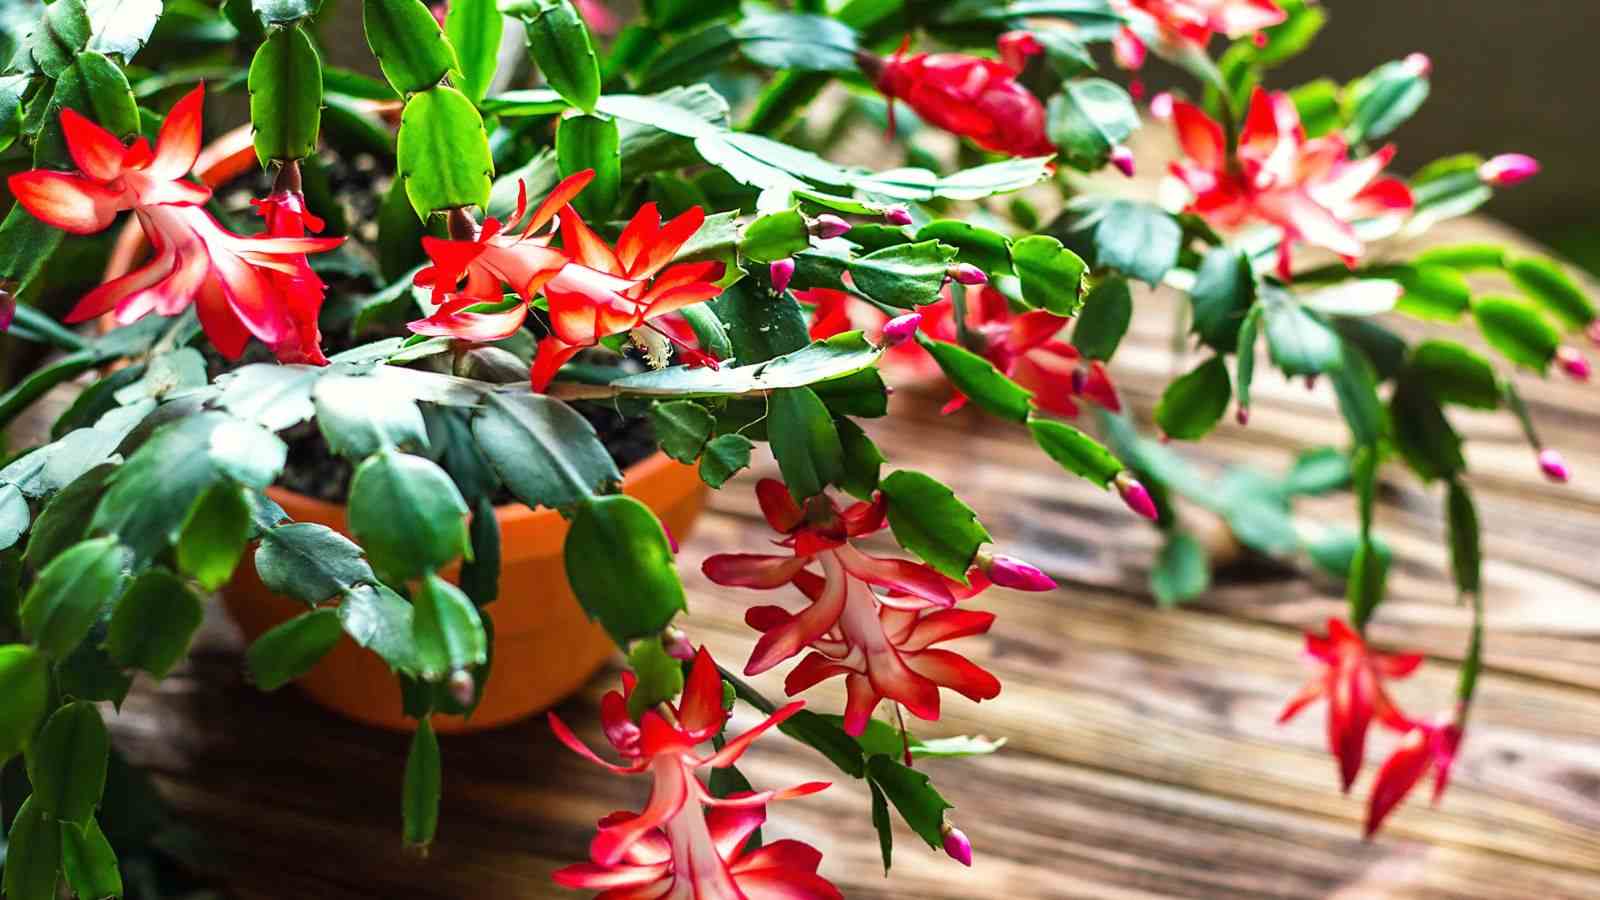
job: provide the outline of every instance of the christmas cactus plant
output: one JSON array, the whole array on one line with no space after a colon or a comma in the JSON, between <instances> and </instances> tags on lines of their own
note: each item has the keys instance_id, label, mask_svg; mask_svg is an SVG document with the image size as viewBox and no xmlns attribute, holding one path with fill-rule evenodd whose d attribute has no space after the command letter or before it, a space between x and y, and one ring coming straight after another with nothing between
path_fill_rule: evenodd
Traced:
<instances>
[{"instance_id":1,"label":"christmas cactus plant","mask_svg":"<svg viewBox=\"0 0 1600 900\"><path fill-rule=\"evenodd\" d=\"M985 590L1051 590L1051 577L1000 549L951 487L883 458L862 423L892 413L887 381L947 380L950 403L1108 491L1107 515L1145 516L1166 536L1151 581L1163 604L1205 591L1211 567L1176 500L1217 512L1251 551L1326 569L1346 582L1350 613L1306 640L1316 671L1282 717L1325 703L1330 750L1348 792L1373 724L1405 735L1371 785L1368 833L1431 771L1438 798L1466 729L1484 640L1478 525L1452 409L1505 410L1549 479L1569 477L1516 393L1515 371L1589 376L1570 333L1600 339L1594 306L1555 263L1492 245L1438 246L1406 258L1393 241L1468 212L1538 168L1524 155L1448 157L1406 178L1390 172L1390 138L1431 92L1425 55L1384 63L1356 81L1273 85L1274 69L1312 40L1327 13L1310 0L796 0L792 8L717 0L647 0L636 18L572 0L86 0L26 1L0 12L0 145L9 209L0 225L0 321L12 352L41 351L0 402L2 425L69 380L83 385L40 445L16 448L0 466L0 761L21 756L29 794L8 795L4 895L19 900L120 895L117 855L97 819L111 754L102 702L121 703L137 670L160 679L185 656L207 597L245 568L304 608L249 647L248 671L268 691L304 675L346 635L388 665L416 729L402 793L404 840L425 847L437 828L441 762L431 717L472 714L496 659L485 606L535 600L499 594L499 504L559 510L571 591L627 657L621 688L603 699L604 757L550 716L560 741L618 774L652 778L649 803L602 819L589 852L555 880L606 897L838 897L820 853L799 841L759 841L769 805L828 787L749 785L734 764L768 730L817 749L818 779L854 779L890 865L892 809L930 846L970 866L975 853L918 759L994 753L1001 741L912 735L947 703L995 699L1004 686L959 651L996 620L972 601ZM1369 647L1363 630L1382 607L1390 554L1372 520L1378 470L1391 461L1439 488L1457 588L1477 612L1459 691L1432 716L1401 709L1384 690L1422 660ZM722 488L767 444L780 476L753 485L776 544L686 561L653 510L621 491L620 427ZM1232 407L1243 424L1259 364L1334 386L1348 440L1300 458L1286 481L1238 470L1213 484L1166 442L1201 440ZM1137 301L1178 307L1201 362L1167 386L1149 421L1131 416L1116 391L1117 351ZM715 661L696 640L678 567L698 564L714 583L769 592L748 610L749 659ZM293 521L265 491L278 482L347 502L352 541L325 525ZM1158 202L1138 194L1129 142L1140 126L1176 137ZM1358 531L1306 530L1291 517L1296 496L1347 489L1358 508ZM222 179L207 127L248 115L249 173ZM847 163L844 143L888 130L907 165L875 169ZM1443 336L1412 341L1386 324L1397 316L1478 330L1494 357ZM1187 85L1149 98L1114 69L1145 71L1162 61ZM841 710L803 696L834 677L848 696ZM783 706L742 678L782 670ZM885 529L902 551L883 557L856 542ZM737 737L726 726L740 705L766 718ZM360 33L372 55L350 54L329 35ZM1501 276L1499 292L1482 296L1467 274Z\"/></svg>"}]
</instances>

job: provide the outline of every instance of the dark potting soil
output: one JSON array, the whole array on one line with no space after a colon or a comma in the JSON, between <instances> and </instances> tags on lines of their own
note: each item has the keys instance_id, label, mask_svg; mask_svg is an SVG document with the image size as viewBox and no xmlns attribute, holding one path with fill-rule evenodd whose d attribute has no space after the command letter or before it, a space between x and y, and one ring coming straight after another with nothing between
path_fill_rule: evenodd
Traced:
<instances>
[{"instance_id":1,"label":"dark potting soil","mask_svg":"<svg viewBox=\"0 0 1600 900\"><path fill-rule=\"evenodd\" d=\"M353 470L351 462L332 453L314 422L307 422L282 432L281 436L288 445L288 460L277 484L290 490L333 503L346 503ZM571 406L589 421L620 471L652 455L656 448L652 424L648 418L629 418L604 405L574 401ZM518 501L503 487L495 499L497 506Z\"/></svg>"}]
</instances>

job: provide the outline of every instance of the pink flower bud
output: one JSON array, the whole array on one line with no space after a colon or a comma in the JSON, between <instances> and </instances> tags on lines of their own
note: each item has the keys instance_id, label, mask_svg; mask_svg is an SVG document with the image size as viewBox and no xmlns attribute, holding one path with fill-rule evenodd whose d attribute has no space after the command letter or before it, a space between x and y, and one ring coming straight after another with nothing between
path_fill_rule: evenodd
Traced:
<instances>
[{"instance_id":1,"label":"pink flower bud","mask_svg":"<svg viewBox=\"0 0 1600 900\"><path fill-rule=\"evenodd\" d=\"M891 206L884 211L883 217L889 224L897 226L904 226L912 224L912 218L908 208L901 206Z\"/></svg>"},{"instance_id":2,"label":"pink flower bud","mask_svg":"<svg viewBox=\"0 0 1600 900\"><path fill-rule=\"evenodd\" d=\"M1127 506L1137 514L1153 521L1160 517L1154 502L1147 489L1125 469L1114 478L1114 485Z\"/></svg>"},{"instance_id":3,"label":"pink flower bud","mask_svg":"<svg viewBox=\"0 0 1600 900\"><path fill-rule=\"evenodd\" d=\"M1540 165L1534 157L1519 153L1509 153L1493 156L1478 167L1479 178L1485 183L1497 187L1509 187L1531 178L1540 171Z\"/></svg>"},{"instance_id":4,"label":"pink flower bud","mask_svg":"<svg viewBox=\"0 0 1600 900\"><path fill-rule=\"evenodd\" d=\"M920 313L912 312L894 318L885 323L882 332L882 340L885 346L897 346L913 338L921 325L922 317Z\"/></svg>"},{"instance_id":5,"label":"pink flower bud","mask_svg":"<svg viewBox=\"0 0 1600 900\"><path fill-rule=\"evenodd\" d=\"M996 585L1017 590L1037 592L1051 590L1057 587L1057 583L1041 570L1030 564L1017 558L1004 555L980 553L977 562L979 566Z\"/></svg>"},{"instance_id":6,"label":"pink flower bud","mask_svg":"<svg viewBox=\"0 0 1600 900\"><path fill-rule=\"evenodd\" d=\"M1585 382L1590 378L1591 368L1588 360L1579 353L1576 349L1569 346L1563 346L1558 348L1555 354L1555 360L1566 375L1576 381Z\"/></svg>"},{"instance_id":7,"label":"pink flower bud","mask_svg":"<svg viewBox=\"0 0 1600 900\"><path fill-rule=\"evenodd\" d=\"M961 830L946 824L943 830L943 848L948 856L963 865L970 868L973 860L973 850L971 842Z\"/></svg>"},{"instance_id":8,"label":"pink flower bud","mask_svg":"<svg viewBox=\"0 0 1600 900\"><path fill-rule=\"evenodd\" d=\"M1131 97L1135 102L1139 102L1144 98L1147 89L1144 83L1141 79L1135 78L1130 80L1128 87L1128 91Z\"/></svg>"},{"instance_id":9,"label":"pink flower bud","mask_svg":"<svg viewBox=\"0 0 1600 900\"><path fill-rule=\"evenodd\" d=\"M784 258L771 263L769 267L769 275L772 287L775 293L783 293L789 285L796 268L794 258Z\"/></svg>"},{"instance_id":10,"label":"pink flower bud","mask_svg":"<svg viewBox=\"0 0 1600 900\"><path fill-rule=\"evenodd\" d=\"M1547 448L1540 451L1537 458L1538 464L1546 479L1554 483L1567 483L1570 478L1570 472L1561 454L1557 450Z\"/></svg>"},{"instance_id":11,"label":"pink flower bud","mask_svg":"<svg viewBox=\"0 0 1600 900\"><path fill-rule=\"evenodd\" d=\"M1246 426L1249 424L1250 414L1249 408L1244 406L1237 407L1235 416L1237 423L1241 426Z\"/></svg>"},{"instance_id":12,"label":"pink flower bud","mask_svg":"<svg viewBox=\"0 0 1600 900\"><path fill-rule=\"evenodd\" d=\"M811 224L810 231L815 236L824 239L829 239L839 237L849 232L852 227L849 222L838 216L830 213L818 216Z\"/></svg>"},{"instance_id":13,"label":"pink flower bud","mask_svg":"<svg viewBox=\"0 0 1600 900\"><path fill-rule=\"evenodd\" d=\"M976 266L969 263L959 263L947 268L947 276L964 285L971 286L983 285L988 283L988 276Z\"/></svg>"},{"instance_id":14,"label":"pink flower bud","mask_svg":"<svg viewBox=\"0 0 1600 900\"><path fill-rule=\"evenodd\" d=\"M1432 68L1431 58L1426 54L1419 52L1414 52L1405 57L1402 64L1407 71L1418 77L1426 78L1430 76Z\"/></svg>"},{"instance_id":15,"label":"pink flower bud","mask_svg":"<svg viewBox=\"0 0 1600 900\"><path fill-rule=\"evenodd\" d=\"M1132 152L1127 146L1119 144L1112 149L1110 156L1110 162L1123 174L1127 177L1133 177L1135 173L1135 160Z\"/></svg>"},{"instance_id":16,"label":"pink flower bud","mask_svg":"<svg viewBox=\"0 0 1600 900\"><path fill-rule=\"evenodd\" d=\"M1172 116L1173 112L1174 96L1169 92L1164 91L1155 95L1151 100L1149 105L1150 115L1159 120L1169 120Z\"/></svg>"},{"instance_id":17,"label":"pink flower bud","mask_svg":"<svg viewBox=\"0 0 1600 900\"><path fill-rule=\"evenodd\" d=\"M670 626L662 632L661 639L664 648L668 655L681 661L692 661L696 656L696 649L684 631L674 626Z\"/></svg>"},{"instance_id":18,"label":"pink flower bud","mask_svg":"<svg viewBox=\"0 0 1600 900\"><path fill-rule=\"evenodd\" d=\"M1268 44L1268 35L1263 31L1256 31L1252 37L1252 41L1255 47L1259 49L1264 49Z\"/></svg>"},{"instance_id":19,"label":"pink flower bud","mask_svg":"<svg viewBox=\"0 0 1600 900\"><path fill-rule=\"evenodd\" d=\"M472 673L464 669L458 669L451 674L448 681L448 689L452 698L460 705L467 706L472 703L476 695L476 683Z\"/></svg>"}]
</instances>

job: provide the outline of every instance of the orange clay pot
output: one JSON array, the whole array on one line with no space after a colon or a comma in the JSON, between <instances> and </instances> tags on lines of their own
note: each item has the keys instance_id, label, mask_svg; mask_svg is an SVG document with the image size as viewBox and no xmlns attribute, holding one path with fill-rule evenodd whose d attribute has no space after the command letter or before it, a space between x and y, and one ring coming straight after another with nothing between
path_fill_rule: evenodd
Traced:
<instances>
[{"instance_id":1,"label":"orange clay pot","mask_svg":"<svg viewBox=\"0 0 1600 900\"><path fill-rule=\"evenodd\" d=\"M609 658L615 647L601 627L588 621L568 584L562 551L568 525L556 511L515 505L496 508L502 539L499 599L483 610L493 622L493 662L480 704L470 718L440 714L432 717L436 731L448 733L490 729L542 711L574 693ZM297 684L316 702L355 721L399 731L413 731L416 723L404 715L397 680L380 658L345 638ZM623 491L651 507L675 537L686 537L704 506L706 489L694 469L657 453L624 472ZM256 574L252 556L222 593L224 604L249 640L306 610L303 604L268 591ZM197 177L215 188L244 174L257 164L248 125L229 132L205 148L194 167ZM294 521L322 524L348 536L347 508L273 486L266 492ZM104 276L107 281L132 270L148 249L143 233L134 222L118 236ZM459 567L453 566L442 573L453 579Z\"/></svg>"},{"instance_id":2,"label":"orange clay pot","mask_svg":"<svg viewBox=\"0 0 1600 900\"><path fill-rule=\"evenodd\" d=\"M499 599L483 609L493 622L493 661L481 702L470 719L440 714L432 718L435 730L445 733L483 730L521 719L550 707L575 692L608 658L615 648L603 629L587 620L567 582L563 553L567 522L553 509L530 510L520 505L497 508L502 540ZM404 715L396 679L379 657L346 638L297 684L316 702L354 720L395 730L412 730L416 723ZM658 453L626 470L622 490L653 509L674 536L685 537L704 507L705 489L695 470ZM227 609L250 640L306 610L303 603L271 593L258 579L253 564L244 564L221 594ZM273 486L267 493L294 521L319 523L348 535L346 508ZM458 565L442 573L453 581Z\"/></svg>"}]
</instances>

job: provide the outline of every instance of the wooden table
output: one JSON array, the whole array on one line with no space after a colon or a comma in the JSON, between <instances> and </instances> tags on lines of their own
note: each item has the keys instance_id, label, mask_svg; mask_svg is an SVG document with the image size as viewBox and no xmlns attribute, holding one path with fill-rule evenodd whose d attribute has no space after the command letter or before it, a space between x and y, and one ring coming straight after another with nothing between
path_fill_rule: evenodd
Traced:
<instances>
[{"instance_id":1,"label":"wooden table","mask_svg":"<svg viewBox=\"0 0 1600 900\"><path fill-rule=\"evenodd\" d=\"M1545 484L1508 416L1451 413L1465 434L1485 534L1489 646L1477 705L1451 789L1438 810L1414 797L1373 844L1359 839L1365 792L1393 737L1375 738L1357 796L1341 796L1324 743L1321 708L1284 728L1273 723L1281 704L1311 671L1300 657L1301 631L1343 611L1337 585L1286 571L1223 572L1210 595L1175 612L1155 609L1145 582L1158 537L1110 496L1060 472L1013 427L971 414L939 418L942 389L900 390L895 417L867 424L894 463L948 480L979 512L1002 548L1044 566L1064 587L1047 595L991 591L978 604L1000 614L992 633L963 646L1006 684L999 699L979 706L948 698L945 720L918 733L1006 736L1010 745L988 759L925 762L978 849L975 869L966 872L897 826L896 875L883 880L863 783L846 781L815 797L781 804L768 834L806 839L825 852L823 870L850 898L1255 897L1600 897L1600 543L1600 425L1595 388L1524 377L1527 397L1549 443L1565 452L1577 478L1569 487ZM154 773L160 790L208 843L206 874L236 898L532 898L574 896L550 883L551 870L582 858L596 818L645 800L647 780L612 777L560 747L539 719L483 735L444 738L445 782L440 839L425 862L401 850L398 793L407 739L338 720L289 690L266 696L243 683L238 637L217 617L190 664L159 687L142 681L113 723L118 748ZM1426 651L1425 668L1395 693L1418 712L1448 705L1471 616L1454 601L1442 538L1439 495L1396 467L1385 471L1379 527L1395 551L1391 596L1371 628L1377 644ZM718 495L680 557L693 613L685 624L723 660L741 662L754 641L741 612L765 596L713 586L698 571L711 552L758 549L766 536L749 488L773 467L767 459ZM1227 425L1187 454L1210 465L1249 462L1280 472L1300 449L1343 440L1328 386L1309 392L1269 371L1258 379L1251 426ZM1173 294L1139 298L1140 314L1114 370L1125 397L1145 420L1159 388L1182 363L1170 351ZM759 787L836 775L814 751L777 736L759 743L742 768ZM560 710L579 732L598 745L596 701L615 679L609 671ZM1349 524L1353 502L1343 494L1301 503L1299 515ZM840 692L816 690L813 708L838 711ZM1444 236L1482 238L1493 226L1471 222ZM757 679L775 697L778 677Z\"/></svg>"}]
</instances>

